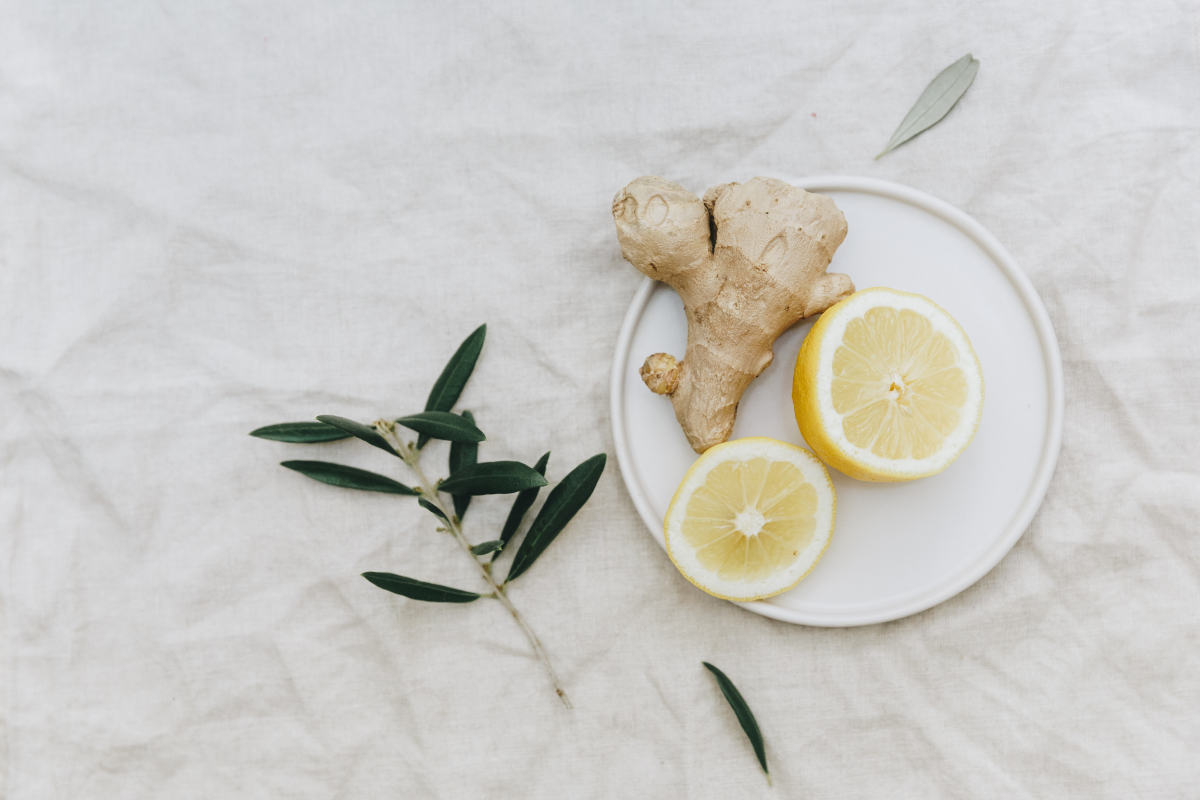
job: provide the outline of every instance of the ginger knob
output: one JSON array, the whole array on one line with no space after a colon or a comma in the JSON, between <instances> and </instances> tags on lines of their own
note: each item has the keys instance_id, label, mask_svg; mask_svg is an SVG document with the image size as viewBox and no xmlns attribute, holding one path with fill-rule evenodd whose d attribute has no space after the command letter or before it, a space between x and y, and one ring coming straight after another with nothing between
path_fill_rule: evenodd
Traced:
<instances>
[{"instance_id":1,"label":"ginger knob","mask_svg":"<svg viewBox=\"0 0 1200 800\"><path fill-rule=\"evenodd\" d=\"M648 388L656 394L670 394L675 391L679 384L680 365L674 357L665 353L657 353L648 357L639 371L640 376Z\"/></svg>"}]
</instances>

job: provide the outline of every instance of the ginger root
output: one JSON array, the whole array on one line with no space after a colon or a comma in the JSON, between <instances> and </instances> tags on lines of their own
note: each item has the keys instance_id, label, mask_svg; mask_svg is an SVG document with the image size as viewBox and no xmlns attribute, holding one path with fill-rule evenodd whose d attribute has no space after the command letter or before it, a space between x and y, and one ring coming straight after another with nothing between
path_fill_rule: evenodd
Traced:
<instances>
[{"instance_id":1,"label":"ginger root","mask_svg":"<svg viewBox=\"0 0 1200 800\"><path fill-rule=\"evenodd\" d=\"M740 398L750 382L772 362L775 338L799 320L822 311L855 292L848 275L825 273L848 228L843 215L830 198L801 190L779 180L758 177L745 184L732 183L711 187L701 198L658 176L643 176L633 181L614 197L613 212L622 253L638 270L673 287L683 300L688 323L687 349L682 363L665 353L651 355L639 371L650 390L671 396L676 416L693 449L699 453L730 438Z\"/></svg>"}]
</instances>

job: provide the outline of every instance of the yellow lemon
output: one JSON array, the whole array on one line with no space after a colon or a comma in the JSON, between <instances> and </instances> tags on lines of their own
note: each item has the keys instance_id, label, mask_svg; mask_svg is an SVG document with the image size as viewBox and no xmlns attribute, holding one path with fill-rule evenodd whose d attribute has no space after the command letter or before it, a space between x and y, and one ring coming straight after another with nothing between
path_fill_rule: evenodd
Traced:
<instances>
[{"instance_id":1,"label":"yellow lemon","mask_svg":"<svg viewBox=\"0 0 1200 800\"><path fill-rule=\"evenodd\" d=\"M833 530L836 501L833 485L824 466L808 450L767 437L750 437L710 447L687 472L668 509L664 529L668 555L686 579L708 593L724 599L745 601L765 598L789 590L811 571L828 545Z\"/></svg>"},{"instance_id":2,"label":"yellow lemon","mask_svg":"<svg viewBox=\"0 0 1200 800\"><path fill-rule=\"evenodd\" d=\"M796 418L805 441L822 460L851 477L872 481L903 481L930 476L947 468L968 447L978 428L983 408L984 384L981 366L965 332L949 313L924 296L883 288L870 288L854 294L825 311L804 340L794 371L793 400Z\"/></svg>"}]
</instances>

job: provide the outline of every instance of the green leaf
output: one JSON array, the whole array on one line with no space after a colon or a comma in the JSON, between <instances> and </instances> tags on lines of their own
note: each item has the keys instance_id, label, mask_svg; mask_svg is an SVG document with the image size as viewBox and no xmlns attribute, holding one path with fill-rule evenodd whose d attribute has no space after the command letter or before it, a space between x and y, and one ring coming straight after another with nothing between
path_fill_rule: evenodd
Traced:
<instances>
[{"instance_id":1,"label":"green leaf","mask_svg":"<svg viewBox=\"0 0 1200 800\"><path fill-rule=\"evenodd\" d=\"M719 669L710 663L702 662L703 666L714 675L723 694L730 705L753 747L758 760L770 783L770 777L767 765L763 738L753 714L741 694L729 678Z\"/></svg>"},{"instance_id":2,"label":"green leaf","mask_svg":"<svg viewBox=\"0 0 1200 800\"><path fill-rule=\"evenodd\" d=\"M474 555L479 556L497 552L503 548L504 544L501 540L492 540L472 547L471 551Z\"/></svg>"},{"instance_id":3,"label":"green leaf","mask_svg":"<svg viewBox=\"0 0 1200 800\"><path fill-rule=\"evenodd\" d=\"M385 439L372 427L342 417L330 415L321 415L316 418L326 424L330 425L374 446L394 455L399 455Z\"/></svg>"},{"instance_id":4,"label":"green leaf","mask_svg":"<svg viewBox=\"0 0 1200 800\"><path fill-rule=\"evenodd\" d=\"M606 465L606 454L598 454L582 463L573 470L552 490L517 551L505 582L511 581L529 569L591 496Z\"/></svg>"},{"instance_id":5,"label":"green leaf","mask_svg":"<svg viewBox=\"0 0 1200 800\"><path fill-rule=\"evenodd\" d=\"M384 476L364 470L335 463L320 461L295 460L282 462L281 465L313 479L330 485L361 490L411 496L418 494L414 489Z\"/></svg>"},{"instance_id":6,"label":"green leaf","mask_svg":"<svg viewBox=\"0 0 1200 800\"><path fill-rule=\"evenodd\" d=\"M426 402L425 411L434 411L449 412L458 400L474 368L483 346L486 335L486 323L471 333L463 342L451 358L435 383ZM423 448L431 436L421 431L417 444L418 448Z\"/></svg>"},{"instance_id":7,"label":"green leaf","mask_svg":"<svg viewBox=\"0 0 1200 800\"><path fill-rule=\"evenodd\" d=\"M900 125L883 151L875 157L877 159L931 127L945 117L961 98L972 83L978 71L980 62L968 53L937 75L925 90Z\"/></svg>"},{"instance_id":8,"label":"green leaf","mask_svg":"<svg viewBox=\"0 0 1200 800\"><path fill-rule=\"evenodd\" d=\"M532 468L515 461L495 461L475 464L464 467L441 483L439 490L454 494L464 494L479 495L512 493L535 487L547 485L546 479Z\"/></svg>"},{"instance_id":9,"label":"green leaf","mask_svg":"<svg viewBox=\"0 0 1200 800\"><path fill-rule=\"evenodd\" d=\"M362 576L380 588L412 599L430 602L455 603L467 603L479 599L482 595L475 593L421 581L390 573L368 572Z\"/></svg>"},{"instance_id":10,"label":"green leaf","mask_svg":"<svg viewBox=\"0 0 1200 800\"><path fill-rule=\"evenodd\" d=\"M249 435L269 440L292 443L318 443L334 441L350 438L350 434L322 422L305 422L283 423L261 427L253 431Z\"/></svg>"},{"instance_id":11,"label":"green leaf","mask_svg":"<svg viewBox=\"0 0 1200 800\"><path fill-rule=\"evenodd\" d=\"M444 521L449 522L449 521L444 512L435 505L423 497L418 500L419 505L432 513Z\"/></svg>"},{"instance_id":12,"label":"green leaf","mask_svg":"<svg viewBox=\"0 0 1200 800\"><path fill-rule=\"evenodd\" d=\"M470 442L452 442L450 446L449 459L449 470L452 475L463 467L476 464L478 453L478 444ZM452 497L456 516L462 521L471 501L471 494L457 494ZM461 415L473 425L475 420L470 410L464 410Z\"/></svg>"},{"instance_id":13,"label":"green leaf","mask_svg":"<svg viewBox=\"0 0 1200 800\"><path fill-rule=\"evenodd\" d=\"M520 492L515 500L503 527L500 539L505 547L516 533L526 514L535 501L540 491L540 487L537 487ZM547 468L550 452L546 452L539 460L535 466L535 471L544 476ZM493 561L499 552L493 555Z\"/></svg>"},{"instance_id":14,"label":"green leaf","mask_svg":"<svg viewBox=\"0 0 1200 800\"><path fill-rule=\"evenodd\" d=\"M430 438L459 442L475 443L486 440L486 436L470 421L456 414L438 411L429 411L403 417L395 420L399 424L414 430Z\"/></svg>"}]
</instances>

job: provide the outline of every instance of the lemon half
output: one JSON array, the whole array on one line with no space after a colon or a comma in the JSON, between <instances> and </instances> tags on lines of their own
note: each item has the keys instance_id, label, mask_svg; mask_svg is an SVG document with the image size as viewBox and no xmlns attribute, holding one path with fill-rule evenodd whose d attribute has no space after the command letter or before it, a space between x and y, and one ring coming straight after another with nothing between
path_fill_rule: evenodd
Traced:
<instances>
[{"instance_id":1,"label":"lemon half","mask_svg":"<svg viewBox=\"0 0 1200 800\"><path fill-rule=\"evenodd\" d=\"M811 571L827 547L833 530L836 501L833 485L824 466L806 449L765 437L749 437L709 448L687 472L667 511L664 529L668 554L681 573L696 586L722 599L745 601L765 598L789 590Z\"/></svg>"},{"instance_id":2,"label":"lemon half","mask_svg":"<svg viewBox=\"0 0 1200 800\"><path fill-rule=\"evenodd\" d=\"M804 439L822 460L851 477L873 481L904 481L933 475L947 468L971 443L980 423L984 396L982 368L965 332L949 313L924 296L883 288L871 288L857 293L826 310L804 340L794 371L793 400L797 421Z\"/></svg>"}]
</instances>

